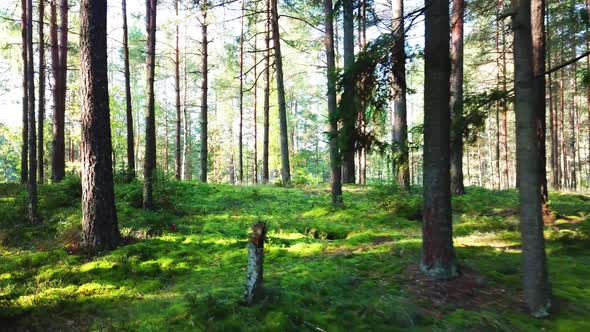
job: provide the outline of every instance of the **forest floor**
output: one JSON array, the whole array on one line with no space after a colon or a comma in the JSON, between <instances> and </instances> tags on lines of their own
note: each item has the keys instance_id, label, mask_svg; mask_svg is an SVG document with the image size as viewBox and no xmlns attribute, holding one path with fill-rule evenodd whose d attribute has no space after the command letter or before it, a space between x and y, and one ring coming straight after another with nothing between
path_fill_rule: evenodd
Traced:
<instances>
[{"instance_id":1,"label":"forest floor","mask_svg":"<svg viewBox=\"0 0 590 332\"><path fill-rule=\"evenodd\" d=\"M111 252L91 257L80 252L80 182L70 177L62 183L40 186L40 208L44 223L35 227L24 223L24 188L17 184L0 184L0 330L15 331L57 330L156 331L398 331L590 331L590 295L590 196L553 193L549 199L556 218L545 227L550 274L554 293L554 313L549 319L535 320L526 315L521 302L520 245L517 212L517 193L513 191L494 191L469 187L466 196L453 198L455 244L464 275L453 281L435 283L419 274L421 199L419 187L408 193L386 186L345 187L346 209L335 210L330 207L328 187L281 188L272 186L245 186L215 185L159 180L155 193L160 211L145 212L141 210L141 183L117 184L116 191L119 224L128 243ZM246 272L246 247L250 225L259 220L269 224L264 271L266 296L259 304L249 307L242 304Z\"/></svg>"}]
</instances>

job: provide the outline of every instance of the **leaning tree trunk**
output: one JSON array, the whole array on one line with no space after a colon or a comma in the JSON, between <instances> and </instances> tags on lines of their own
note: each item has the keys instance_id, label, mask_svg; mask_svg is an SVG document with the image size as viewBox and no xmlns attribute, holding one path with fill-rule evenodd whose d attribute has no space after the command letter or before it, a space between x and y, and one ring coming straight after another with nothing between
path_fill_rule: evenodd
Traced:
<instances>
[{"instance_id":1,"label":"leaning tree trunk","mask_svg":"<svg viewBox=\"0 0 590 332\"><path fill-rule=\"evenodd\" d=\"M175 164L175 176L176 180L181 180L182 159L181 132L182 116L181 109L180 86L180 60L179 37L179 24L177 19L176 23L176 33L175 38L176 42L175 49L175 81L176 113L176 137ZM175 0L175 9L177 18L179 17L179 11L178 4L179 0Z\"/></svg>"},{"instance_id":2,"label":"leaning tree trunk","mask_svg":"<svg viewBox=\"0 0 590 332\"><path fill-rule=\"evenodd\" d=\"M540 160L541 149L538 134L541 125L538 119L539 105L535 89L534 66L534 55L539 49L532 51L534 47L540 46L537 42L533 43L531 32L531 8L537 8L539 1L534 0L531 7L531 0L512 0L515 13L513 26L514 30L515 90L516 134L518 184L520 204L520 224L522 236L523 280L524 299L532 315L536 317L546 316L550 305L550 289L548 280L543 231L541 183L540 179L542 171L538 162L530 162Z\"/></svg>"},{"instance_id":3,"label":"leaning tree trunk","mask_svg":"<svg viewBox=\"0 0 590 332\"><path fill-rule=\"evenodd\" d=\"M327 86L328 114L330 130L329 135L330 162L331 170L331 188L332 204L335 206L341 206L343 202L342 193L342 174L340 153L338 143L338 118L337 113L336 86L337 74L335 64L333 14L333 7L332 0L324 0L325 32L325 40L327 67Z\"/></svg>"},{"instance_id":4,"label":"leaning tree trunk","mask_svg":"<svg viewBox=\"0 0 590 332\"><path fill-rule=\"evenodd\" d=\"M425 39L424 128L424 174L423 178L424 194L421 268L424 273L436 279L447 279L456 277L458 273L455 253L453 245L452 229L450 185L450 97L449 16L449 6L447 0L433 0L425 12Z\"/></svg>"},{"instance_id":5,"label":"leaning tree trunk","mask_svg":"<svg viewBox=\"0 0 590 332\"><path fill-rule=\"evenodd\" d=\"M403 0L396 0L392 2L393 24L392 28L395 35L393 51L393 82L392 86L393 102L393 131L392 135L393 141L393 166L392 164L394 178L397 180L398 185L408 190L410 189L409 158L407 127L407 116L406 93L407 87L406 83L405 64L406 59L405 48L405 34Z\"/></svg>"},{"instance_id":6,"label":"leaning tree trunk","mask_svg":"<svg viewBox=\"0 0 590 332\"><path fill-rule=\"evenodd\" d=\"M22 49L22 59L23 65L22 69L23 77L22 83L23 87L22 108L22 134L21 157L21 175L20 179L22 184L28 183L28 146L29 142L28 117L28 75L27 71L28 67L27 44L27 13L26 9L27 5L27 0L21 0L21 7L22 11L21 16L21 27Z\"/></svg>"},{"instance_id":7,"label":"leaning tree trunk","mask_svg":"<svg viewBox=\"0 0 590 332\"><path fill-rule=\"evenodd\" d=\"M39 107L38 114L38 179L39 183L44 183L44 129L45 107L45 39L44 28L45 0L40 0L38 9L39 11L39 88L38 92L39 96L38 107Z\"/></svg>"},{"instance_id":8,"label":"leaning tree trunk","mask_svg":"<svg viewBox=\"0 0 590 332\"><path fill-rule=\"evenodd\" d=\"M450 50L451 66L450 86L451 92L450 105L452 121L451 136L451 165L450 169L451 179L451 193L457 195L463 195L465 192L463 174L463 150L464 146L463 139L463 61L463 52L464 44L463 39L464 31L463 27L464 19L464 0L453 0L451 20L452 27L451 34L451 46Z\"/></svg>"},{"instance_id":9,"label":"leaning tree trunk","mask_svg":"<svg viewBox=\"0 0 590 332\"><path fill-rule=\"evenodd\" d=\"M33 0L27 0L26 8L27 16L27 27L26 31L27 41L27 72L28 104L28 161L29 161L27 189L28 193L28 218L31 223L39 223L37 207L37 177L36 132L35 105L34 67L33 36L32 32L33 28Z\"/></svg>"},{"instance_id":10,"label":"leaning tree trunk","mask_svg":"<svg viewBox=\"0 0 590 332\"><path fill-rule=\"evenodd\" d=\"M201 139L200 162L201 171L200 172L200 182L207 183L208 159L208 99L207 101L208 93L208 55L207 18L208 2L203 0L201 11L202 9L202 24L201 28L202 32L202 65L201 72L202 70L201 99Z\"/></svg>"},{"instance_id":11,"label":"leaning tree trunk","mask_svg":"<svg viewBox=\"0 0 590 332\"><path fill-rule=\"evenodd\" d=\"M270 107L269 103L270 85L270 30L271 32L270 24L270 0L266 0L266 16L265 39L265 50L266 48L265 57L264 81L263 114L263 147L262 170L262 183L267 184L269 180L269 111Z\"/></svg>"},{"instance_id":12,"label":"leaning tree trunk","mask_svg":"<svg viewBox=\"0 0 590 332\"><path fill-rule=\"evenodd\" d=\"M127 172L130 179L134 179L136 174L135 169L134 133L133 121L132 102L130 79L129 49L128 44L128 30L127 23L126 0L122 0L123 31L123 42L124 64L125 87L126 99L126 110L127 132Z\"/></svg>"},{"instance_id":13,"label":"leaning tree trunk","mask_svg":"<svg viewBox=\"0 0 590 332\"><path fill-rule=\"evenodd\" d=\"M112 163L112 153L108 87L107 50L107 0L81 0L80 17L80 55L81 93L82 107L81 116L82 138L81 154L82 164L82 205L83 215L82 219L83 235L83 240L88 249L93 252L115 248L120 239L115 203Z\"/></svg>"},{"instance_id":14,"label":"leaning tree trunk","mask_svg":"<svg viewBox=\"0 0 590 332\"><path fill-rule=\"evenodd\" d=\"M279 27L278 20L279 22L277 0L271 0L271 20L273 44L274 49L275 61L277 92L279 111L280 138L281 154L281 160L282 164L281 169L281 177L283 184L287 185L291 183L289 156L287 118L285 92L283 72L282 57L280 43Z\"/></svg>"},{"instance_id":15,"label":"leaning tree trunk","mask_svg":"<svg viewBox=\"0 0 590 332\"><path fill-rule=\"evenodd\" d=\"M157 0L147 0L146 13L147 20L146 24L147 32L146 50L147 48L146 61L147 100L146 115L146 140L145 145L144 168L143 209L154 209L153 196L153 184L156 168L156 146L155 113L154 88L155 56L156 20L156 12Z\"/></svg>"},{"instance_id":16,"label":"leaning tree trunk","mask_svg":"<svg viewBox=\"0 0 590 332\"><path fill-rule=\"evenodd\" d=\"M356 102L354 91L355 88L351 80L345 80L343 87L343 98L347 101L343 103L342 112L342 143L343 165L342 181L345 183L355 183L355 131L355 124L357 111L355 102ZM343 8L343 41L344 63L344 71L349 70L354 63L354 11L353 0L343 0L342 4Z\"/></svg>"}]
</instances>

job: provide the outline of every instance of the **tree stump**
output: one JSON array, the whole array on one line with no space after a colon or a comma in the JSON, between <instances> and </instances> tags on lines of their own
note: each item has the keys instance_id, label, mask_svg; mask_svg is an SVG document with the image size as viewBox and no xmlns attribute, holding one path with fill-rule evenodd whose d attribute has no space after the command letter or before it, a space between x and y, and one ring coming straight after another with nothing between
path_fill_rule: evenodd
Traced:
<instances>
[{"instance_id":1,"label":"tree stump","mask_svg":"<svg viewBox=\"0 0 590 332\"><path fill-rule=\"evenodd\" d=\"M245 301L247 305L251 305L258 299L259 299L262 293L263 271L264 245L267 230L265 223L257 223L252 226L252 233L248 245L248 258L247 273L245 297Z\"/></svg>"}]
</instances>

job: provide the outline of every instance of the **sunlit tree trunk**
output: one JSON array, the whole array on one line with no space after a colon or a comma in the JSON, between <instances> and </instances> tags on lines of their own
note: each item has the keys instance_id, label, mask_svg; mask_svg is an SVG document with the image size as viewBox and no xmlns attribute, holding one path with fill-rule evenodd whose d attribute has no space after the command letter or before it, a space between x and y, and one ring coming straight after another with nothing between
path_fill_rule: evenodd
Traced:
<instances>
[{"instance_id":1,"label":"sunlit tree trunk","mask_svg":"<svg viewBox=\"0 0 590 332\"><path fill-rule=\"evenodd\" d=\"M425 15L425 45L424 54L425 58L424 109L424 173L423 182L424 190L421 269L426 274L437 279L448 279L458 276L458 271L453 243L452 231L450 183L450 82L449 29L450 25L449 16L449 3L445 0L432 0L426 8Z\"/></svg>"},{"instance_id":2,"label":"sunlit tree trunk","mask_svg":"<svg viewBox=\"0 0 590 332\"><path fill-rule=\"evenodd\" d=\"M27 5L27 0L21 0L21 20L22 56L23 67L22 68L22 83L23 87L22 108L22 134L21 157L21 175L20 179L22 184L28 183L28 146L29 142L28 116L28 74L27 72L28 68L27 64L28 60L27 51L27 13L26 9Z\"/></svg>"},{"instance_id":3,"label":"sunlit tree trunk","mask_svg":"<svg viewBox=\"0 0 590 332\"><path fill-rule=\"evenodd\" d=\"M155 118L154 80L155 66L156 23L156 12L157 0L146 0L146 28L147 32L146 49L146 94L147 98L146 111L146 138L145 145L144 168L143 206L146 209L150 210L154 208L153 195L153 185L156 169L156 141Z\"/></svg>"},{"instance_id":4,"label":"sunlit tree trunk","mask_svg":"<svg viewBox=\"0 0 590 332\"><path fill-rule=\"evenodd\" d=\"M540 175L542 171L539 164L541 150L538 134L541 125L538 120L539 104L536 100L534 76L534 53L541 51L532 49L540 46L537 42L533 43L531 23L531 10L538 8L539 0L512 0L513 7L515 14L513 18L514 39L515 81L516 140L517 154L517 165L520 208L520 224L522 236L523 276L523 287L525 303L533 316L539 317L546 316L550 305L550 292L547 271L543 232L541 181Z\"/></svg>"},{"instance_id":5,"label":"sunlit tree trunk","mask_svg":"<svg viewBox=\"0 0 590 332\"><path fill-rule=\"evenodd\" d=\"M130 79L130 69L129 58L128 37L127 15L126 6L126 0L122 0L123 31L123 43L124 65L125 84L126 102L127 147L127 172L130 179L135 179L136 173L134 143L134 131L133 122L132 101Z\"/></svg>"},{"instance_id":6,"label":"sunlit tree trunk","mask_svg":"<svg viewBox=\"0 0 590 332\"><path fill-rule=\"evenodd\" d=\"M180 59L179 36L179 18L178 0L176 0L175 3L176 18L175 53L175 81L176 113L176 131L175 136L176 140L175 161L175 176L176 180L180 180L181 178L182 159L181 158L182 153L181 136L182 113L181 112L180 83Z\"/></svg>"},{"instance_id":7,"label":"sunlit tree trunk","mask_svg":"<svg viewBox=\"0 0 590 332\"><path fill-rule=\"evenodd\" d=\"M451 180L451 193L457 195L465 194L463 174L463 73L463 42L464 0L452 0L451 30L451 43L450 54L451 62L450 91L450 106L452 119L451 138L451 164L450 168Z\"/></svg>"},{"instance_id":8,"label":"sunlit tree trunk","mask_svg":"<svg viewBox=\"0 0 590 332\"><path fill-rule=\"evenodd\" d=\"M80 17L80 56L81 92L82 108L81 112L82 140L82 209L83 213L82 222L84 244L92 251L106 250L115 248L120 240L115 203L112 164L112 150L109 105L107 69L107 0L81 0Z\"/></svg>"},{"instance_id":9,"label":"sunlit tree trunk","mask_svg":"<svg viewBox=\"0 0 590 332\"><path fill-rule=\"evenodd\" d=\"M37 134L38 142L38 181L43 184L44 180L44 129L45 107L45 33L44 35L45 0L39 0L39 25L38 23L39 31L39 88L38 92L39 96L38 107L39 107L38 114L38 136Z\"/></svg>"},{"instance_id":10,"label":"sunlit tree trunk","mask_svg":"<svg viewBox=\"0 0 590 332\"><path fill-rule=\"evenodd\" d=\"M269 110L270 76L270 34L271 30L270 9L270 0L266 0L266 4L265 45L265 61L264 78L263 123L263 147L262 170L262 181L265 185L269 180Z\"/></svg>"},{"instance_id":11,"label":"sunlit tree trunk","mask_svg":"<svg viewBox=\"0 0 590 332\"><path fill-rule=\"evenodd\" d=\"M202 54L201 69L202 73L201 94L201 119L200 123L201 129L200 137L201 141L200 150L200 182L207 183L208 163L208 86L208 30L207 13L209 4L208 1L203 1L201 5L202 18L201 27L201 35L202 39L201 43L202 49Z\"/></svg>"},{"instance_id":12,"label":"sunlit tree trunk","mask_svg":"<svg viewBox=\"0 0 590 332\"><path fill-rule=\"evenodd\" d=\"M240 83L239 84L239 122L238 145L238 179L241 185L243 182L244 173L243 158L243 107L244 91L243 87L244 77L244 67L243 69L244 61L244 31L245 9L245 0L241 0L241 19L240 42L240 58L239 65L240 69L239 76Z\"/></svg>"}]
</instances>

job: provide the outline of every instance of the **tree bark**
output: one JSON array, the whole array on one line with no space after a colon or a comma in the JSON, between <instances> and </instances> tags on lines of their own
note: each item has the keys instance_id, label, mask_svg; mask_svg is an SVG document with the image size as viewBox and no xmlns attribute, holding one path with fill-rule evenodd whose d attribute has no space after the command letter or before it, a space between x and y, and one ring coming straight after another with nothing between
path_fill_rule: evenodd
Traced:
<instances>
[{"instance_id":1,"label":"tree bark","mask_svg":"<svg viewBox=\"0 0 590 332\"><path fill-rule=\"evenodd\" d=\"M175 171L175 176L176 180L180 180L181 178L182 161L181 157L182 153L181 138L181 133L182 115L181 110L180 87L180 60L179 37L179 25L178 18L179 14L178 3L179 0L175 0L175 9L177 18L176 23L176 33L175 38L176 42L175 53L175 79L176 109L176 151L175 160L176 164Z\"/></svg>"},{"instance_id":2,"label":"tree bark","mask_svg":"<svg viewBox=\"0 0 590 332\"><path fill-rule=\"evenodd\" d=\"M23 67L22 68L23 78L22 83L23 87L22 108L22 134L21 157L21 175L20 180L22 184L28 183L28 171L29 167L28 154L29 135L28 122L28 70L27 39L27 0L21 0L21 20L22 56Z\"/></svg>"},{"instance_id":3,"label":"tree bark","mask_svg":"<svg viewBox=\"0 0 590 332\"><path fill-rule=\"evenodd\" d=\"M201 99L201 136L200 165L201 169L200 174L200 182L207 183L208 161L208 85L208 44L207 27L208 29L207 19L208 1L203 1L201 9L202 13L202 23L201 27L202 33L202 64L201 72L202 70Z\"/></svg>"},{"instance_id":4,"label":"tree bark","mask_svg":"<svg viewBox=\"0 0 590 332\"><path fill-rule=\"evenodd\" d=\"M406 55L405 52L405 35L403 0L394 0L392 4L393 24L392 28L395 36L393 51L393 82L392 86L393 102L393 113L392 117L393 127L392 135L393 145L392 157L393 162L392 166L394 179L396 179L398 185L408 190L410 189L410 182L408 158L407 116L406 92L407 90L405 68Z\"/></svg>"},{"instance_id":5,"label":"tree bark","mask_svg":"<svg viewBox=\"0 0 590 332\"><path fill-rule=\"evenodd\" d=\"M250 305L261 298L263 291L263 273L264 251L264 245L267 229L265 223L257 223L252 226L252 233L248 245L248 259L247 272L246 285L245 300L246 304Z\"/></svg>"},{"instance_id":6,"label":"tree bark","mask_svg":"<svg viewBox=\"0 0 590 332\"><path fill-rule=\"evenodd\" d=\"M258 185L258 167L257 160L258 156L257 145L257 116L258 90L257 53L258 55L257 45L258 33L256 27L258 26L254 23L254 36L253 63L254 61L253 67L254 85L253 90L254 94L253 111L253 137L254 141L253 146L253 183ZM256 13L258 12L258 7L256 1L254 9ZM257 21L258 17L257 14L255 21Z\"/></svg>"},{"instance_id":7,"label":"tree bark","mask_svg":"<svg viewBox=\"0 0 590 332\"><path fill-rule=\"evenodd\" d=\"M38 200L37 195L37 151L36 146L37 142L36 135L35 100L34 71L33 33L33 0L27 0L26 6L27 24L26 32L27 42L27 67L28 109L28 162L28 179L27 186L28 196L27 209L29 222L34 224L39 222L37 207Z\"/></svg>"},{"instance_id":8,"label":"tree bark","mask_svg":"<svg viewBox=\"0 0 590 332\"><path fill-rule=\"evenodd\" d=\"M342 179L343 183L355 183L355 135L355 126L357 110L355 105L356 100L354 93L355 87L349 82L345 81L343 85L343 97L346 98L342 113L342 144L343 166ZM344 70L349 70L354 63L354 11L353 0L343 0L342 4L343 12L343 42Z\"/></svg>"},{"instance_id":9,"label":"tree bark","mask_svg":"<svg viewBox=\"0 0 590 332\"><path fill-rule=\"evenodd\" d=\"M128 43L128 30L127 21L126 0L122 0L123 31L123 42L124 64L125 88L126 98L127 144L127 171L130 181L136 177L136 173L134 143L134 132L133 121L132 102L130 78L129 50Z\"/></svg>"},{"instance_id":10,"label":"tree bark","mask_svg":"<svg viewBox=\"0 0 590 332\"><path fill-rule=\"evenodd\" d=\"M52 178L52 182L60 182L65 177L65 115L66 99L67 55L68 27L68 0L60 0L60 13L61 21L59 29L59 41L58 38L57 15L57 0L52 0L51 7L51 20L52 60L54 83L53 93L54 105L53 125Z\"/></svg>"},{"instance_id":11,"label":"tree bark","mask_svg":"<svg viewBox=\"0 0 590 332\"><path fill-rule=\"evenodd\" d=\"M453 0L452 4L451 25L452 23L450 52L451 64L450 89L450 105L452 121L451 140L451 164L450 168L451 180L451 193L457 195L463 195L465 192L463 174L463 125L463 65L464 31L463 27L464 19L464 0Z\"/></svg>"},{"instance_id":12,"label":"tree bark","mask_svg":"<svg viewBox=\"0 0 590 332\"><path fill-rule=\"evenodd\" d=\"M325 42L327 66L327 88L328 110L329 126L330 130L329 135L330 163L331 169L331 193L332 203L335 207L343 205L342 190L342 178L341 158L338 143L338 123L336 93L336 84L337 74L335 64L334 37L334 31L333 24L334 20L333 13L334 10L332 0L324 0L325 32Z\"/></svg>"},{"instance_id":13,"label":"tree bark","mask_svg":"<svg viewBox=\"0 0 590 332\"><path fill-rule=\"evenodd\" d=\"M240 83L239 84L239 122L238 145L238 179L240 184L243 184L244 167L243 166L243 107L244 91L243 87L244 77L244 71L243 67L244 63L244 30L245 8L245 0L241 0L241 19L240 42L240 58L239 65L240 69L239 76Z\"/></svg>"},{"instance_id":14,"label":"tree bark","mask_svg":"<svg viewBox=\"0 0 590 332\"><path fill-rule=\"evenodd\" d=\"M541 151L538 134L541 129L538 119L538 104L535 93L536 85L534 81L534 53L541 51L532 49L539 46L538 42L533 43L531 23L531 10L538 7L538 0L512 0L515 15L513 19L514 38L515 82L515 94L517 165L520 208L520 224L522 236L523 280L524 299L531 314L536 317L546 316L550 305L550 290L548 281L543 231L541 183L541 171L539 162L530 162L539 160Z\"/></svg>"},{"instance_id":15,"label":"tree bark","mask_svg":"<svg viewBox=\"0 0 590 332\"><path fill-rule=\"evenodd\" d=\"M289 157L287 118L285 94L281 48L280 45L279 20L277 0L271 0L271 20L273 44L274 49L275 61L277 92L279 111L280 138L281 154L281 178L284 185L289 185L291 181Z\"/></svg>"},{"instance_id":16,"label":"tree bark","mask_svg":"<svg viewBox=\"0 0 590 332\"><path fill-rule=\"evenodd\" d=\"M115 248L120 239L115 204L112 163L112 153L107 71L107 0L81 0L80 27L80 62L82 111L81 112L82 140L82 211L83 240L86 247L93 252Z\"/></svg>"},{"instance_id":17,"label":"tree bark","mask_svg":"<svg viewBox=\"0 0 590 332\"><path fill-rule=\"evenodd\" d=\"M38 91L39 97L38 108L39 106L38 115L38 168L38 181L43 184L44 181L44 129L45 107L45 69L46 65L45 60L45 37L44 28L45 0L39 0L39 61L39 84Z\"/></svg>"},{"instance_id":18,"label":"tree bark","mask_svg":"<svg viewBox=\"0 0 590 332\"><path fill-rule=\"evenodd\" d=\"M449 14L449 6L446 0L433 0L426 9L425 16L425 51L424 138L424 195L423 228L422 235L423 239L421 268L424 273L436 279L447 279L456 277L458 273L452 235L451 201L450 190L450 97Z\"/></svg>"},{"instance_id":19,"label":"tree bark","mask_svg":"<svg viewBox=\"0 0 590 332\"><path fill-rule=\"evenodd\" d=\"M266 0L266 5L265 48L266 49L265 56L264 90L263 105L263 149L262 172L262 183L267 184L269 180L269 112L270 106L269 102L270 88L270 35L271 31L270 8L270 0Z\"/></svg>"},{"instance_id":20,"label":"tree bark","mask_svg":"<svg viewBox=\"0 0 590 332\"><path fill-rule=\"evenodd\" d=\"M144 168L143 208L150 210L154 208L153 197L153 184L156 168L156 146L155 113L154 86L155 60L156 22L156 12L157 0L146 0L146 25L147 33L146 48L147 52L146 57L146 84L147 94L146 117L146 140L145 145Z\"/></svg>"},{"instance_id":21,"label":"tree bark","mask_svg":"<svg viewBox=\"0 0 590 332\"><path fill-rule=\"evenodd\" d=\"M558 157L557 148L557 119L553 101L553 73L549 73L548 76L548 92L547 90L549 101L550 137L551 145L551 186L553 190L559 189L558 163L557 161ZM550 45L551 47L551 33L547 33L547 63L549 68L552 68L552 59ZM549 7L546 2L546 12L545 14L548 26L546 31L549 31Z\"/></svg>"}]
</instances>

